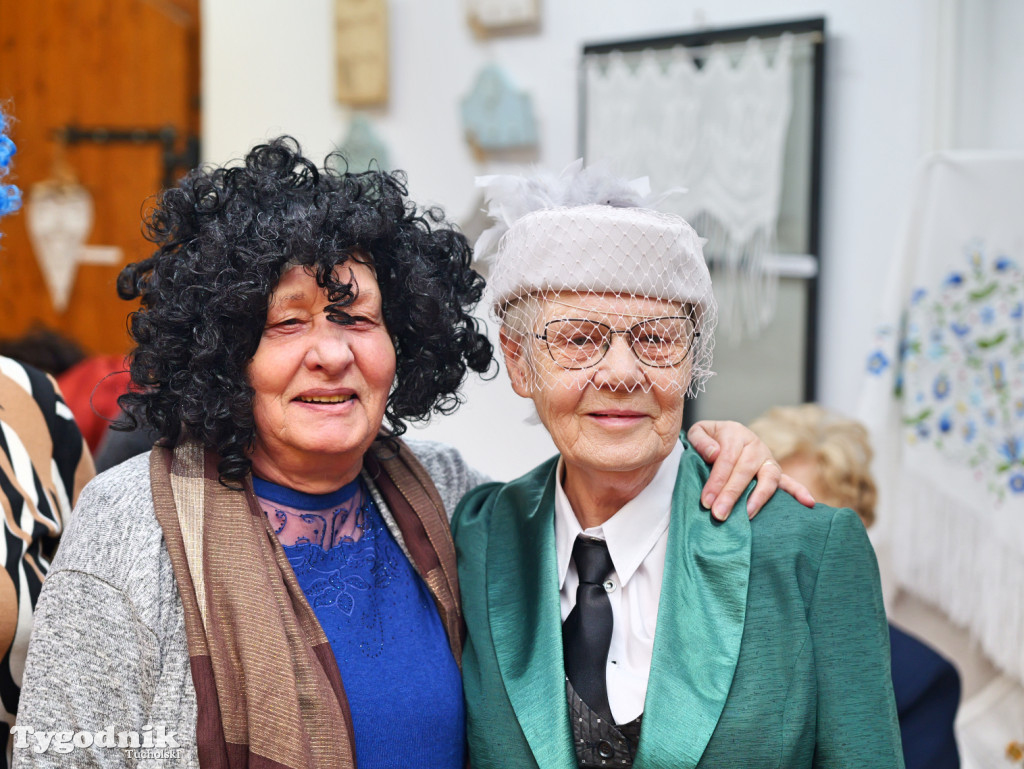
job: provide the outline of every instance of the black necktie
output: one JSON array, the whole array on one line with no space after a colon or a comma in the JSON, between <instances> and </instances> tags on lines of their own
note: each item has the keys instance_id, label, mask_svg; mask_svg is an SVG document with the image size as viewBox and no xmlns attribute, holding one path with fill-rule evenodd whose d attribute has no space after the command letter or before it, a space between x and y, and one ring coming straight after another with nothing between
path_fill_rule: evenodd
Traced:
<instances>
[{"instance_id":1,"label":"black necktie","mask_svg":"<svg viewBox=\"0 0 1024 769\"><path fill-rule=\"evenodd\" d=\"M611 603L603 584L613 570L613 564L605 541L582 536L575 540L572 554L579 576L576 604L563 623L563 645L565 670L571 684L582 700L599 715L612 722L607 691L606 668L613 624Z\"/></svg>"}]
</instances>

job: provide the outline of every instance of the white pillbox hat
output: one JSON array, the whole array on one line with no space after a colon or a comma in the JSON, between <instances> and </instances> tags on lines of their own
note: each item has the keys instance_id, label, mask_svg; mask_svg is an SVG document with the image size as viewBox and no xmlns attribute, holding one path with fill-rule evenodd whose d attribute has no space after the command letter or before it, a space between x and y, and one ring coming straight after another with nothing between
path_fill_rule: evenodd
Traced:
<instances>
[{"instance_id":1,"label":"white pillbox hat","mask_svg":"<svg viewBox=\"0 0 1024 769\"><path fill-rule=\"evenodd\" d=\"M604 205L585 205L533 211L516 220L501 239L490 269L488 293L495 312L511 299L526 294L562 290L632 295L693 304L705 315L714 303L709 274L702 253L702 240L682 217L642 208L623 208Z\"/></svg>"}]
</instances>

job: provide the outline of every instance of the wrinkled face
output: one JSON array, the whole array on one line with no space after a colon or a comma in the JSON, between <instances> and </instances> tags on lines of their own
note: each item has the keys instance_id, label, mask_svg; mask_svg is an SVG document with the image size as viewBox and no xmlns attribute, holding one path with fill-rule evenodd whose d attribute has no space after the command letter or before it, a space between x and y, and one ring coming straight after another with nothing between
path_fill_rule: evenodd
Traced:
<instances>
[{"instance_id":1,"label":"wrinkled face","mask_svg":"<svg viewBox=\"0 0 1024 769\"><path fill-rule=\"evenodd\" d=\"M690 377L689 354L674 365L651 366L641 362L639 356L664 364L675 363L681 340L667 335L690 332L692 341L692 324L658 319L686 318L687 312L677 303L640 297L621 297L609 294L560 292L544 296L532 318L532 332L524 336L503 329L502 342L514 391L533 400L540 417L570 470L575 466L595 471L630 471L659 464L671 452L682 426L684 400ZM602 329L633 332L612 334L604 357L585 368L563 368L575 361L590 362L588 347L600 342ZM579 333L565 335L564 319L583 321L574 325ZM552 342L557 343L554 352L561 365L552 356ZM552 329L561 335L555 340Z\"/></svg>"},{"instance_id":2,"label":"wrinkled face","mask_svg":"<svg viewBox=\"0 0 1024 769\"><path fill-rule=\"evenodd\" d=\"M342 325L329 321L325 313L327 296L304 266L294 266L285 271L270 299L265 331L247 372L255 392L254 409L257 436L252 458L255 472L272 480L288 469L333 458L352 470L352 478L359 472L363 455L379 432L396 367L395 350L383 320L380 291L372 269L351 259L336 269L336 277L343 282L354 281L358 287L357 299L344 310L357 321L352 325Z\"/></svg>"}]
</instances>

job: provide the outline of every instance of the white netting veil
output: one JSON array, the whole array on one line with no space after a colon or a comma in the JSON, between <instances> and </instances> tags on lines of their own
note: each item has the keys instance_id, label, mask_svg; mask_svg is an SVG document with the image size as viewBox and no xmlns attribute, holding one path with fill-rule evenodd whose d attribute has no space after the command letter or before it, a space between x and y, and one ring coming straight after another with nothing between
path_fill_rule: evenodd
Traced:
<instances>
[{"instance_id":1,"label":"white netting veil","mask_svg":"<svg viewBox=\"0 0 1024 769\"><path fill-rule=\"evenodd\" d=\"M519 367L531 379L530 386L587 386L588 382L632 391L635 387L688 390L692 395L702 390L710 372L717 309L699 235L680 216L654 211L646 180L622 181L598 166L584 169L579 160L558 176L494 176L478 179L495 225L479 237L475 258L487 265L489 282L485 299L512 344L511 348L526 363Z\"/></svg>"}]
</instances>

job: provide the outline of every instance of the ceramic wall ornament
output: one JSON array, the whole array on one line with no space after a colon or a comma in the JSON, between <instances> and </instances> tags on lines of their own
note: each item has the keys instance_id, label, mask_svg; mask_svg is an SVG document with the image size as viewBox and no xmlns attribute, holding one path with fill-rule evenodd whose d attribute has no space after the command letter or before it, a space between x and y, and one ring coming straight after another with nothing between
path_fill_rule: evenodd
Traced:
<instances>
[{"instance_id":1,"label":"ceramic wall ornament","mask_svg":"<svg viewBox=\"0 0 1024 769\"><path fill-rule=\"evenodd\" d=\"M372 106L385 104L388 98L389 78L388 0L335 0L336 60L336 95L339 102L353 106Z\"/></svg>"},{"instance_id":2,"label":"ceramic wall ornament","mask_svg":"<svg viewBox=\"0 0 1024 769\"><path fill-rule=\"evenodd\" d=\"M469 94L463 98L461 105L463 127L468 140L478 155L509 150L535 147L537 143L537 130L534 118L531 97L525 92L516 89L511 80L500 67L494 64L488 64L479 73Z\"/></svg>"},{"instance_id":3,"label":"ceramic wall ornament","mask_svg":"<svg viewBox=\"0 0 1024 769\"><path fill-rule=\"evenodd\" d=\"M535 31L539 28L540 16L540 0L467 0L467 20L475 34L480 37Z\"/></svg>"},{"instance_id":4,"label":"ceramic wall ornament","mask_svg":"<svg viewBox=\"0 0 1024 769\"><path fill-rule=\"evenodd\" d=\"M330 163L339 171L363 172L371 168L385 170L390 170L389 152L386 144L379 138L370 119L361 113L356 113L352 117L346 137L338 147L338 151L343 155L347 165L338 156L332 156Z\"/></svg>"}]
</instances>

